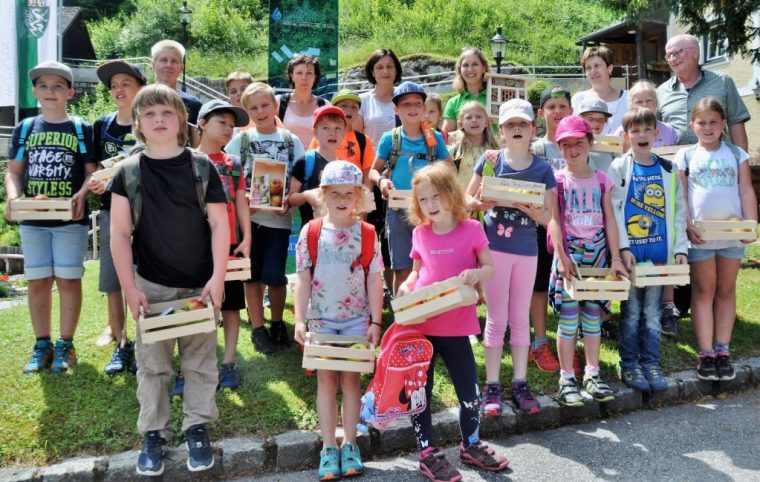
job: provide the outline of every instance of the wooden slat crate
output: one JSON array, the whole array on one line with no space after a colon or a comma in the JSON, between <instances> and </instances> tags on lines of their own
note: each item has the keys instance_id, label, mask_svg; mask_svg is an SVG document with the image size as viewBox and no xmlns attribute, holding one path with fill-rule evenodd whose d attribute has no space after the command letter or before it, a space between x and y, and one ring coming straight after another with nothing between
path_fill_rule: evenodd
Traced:
<instances>
[{"instance_id":1,"label":"wooden slat crate","mask_svg":"<svg viewBox=\"0 0 760 482\"><path fill-rule=\"evenodd\" d=\"M408 209L411 201L412 194L412 190L399 190L395 189L389 191L388 198L388 208L395 209Z\"/></svg>"},{"instance_id":2,"label":"wooden slat crate","mask_svg":"<svg viewBox=\"0 0 760 482\"><path fill-rule=\"evenodd\" d=\"M752 220L739 220L741 221L729 220L720 221L714 220L694 220L694 225L699 232L701 239L706 241L717 240L753 240L757 239L757 222Z\"/></svg>"},{"instance_id":3,"label":"wooden slat crate","mask_svg":"<svg viewBox=\"0 0 760 482\"><path fill-rule=\"evenodd\" d=\"M672 161L674 158L676 153L685 146L679 145L673 146L666 146L654 148L650 151L655 154L661 157Z\"/></svg>"},{"instance_id":4,"label":"wooden slat crate","mask_svg":"<svg viewBox=\"0 0 760 482\"><path fill-rule=\"evenodd\" d=\"M631 274L631 280L632 286L639 287L653 286L686 285L690 284L690 270L688 264L679 265L674 264L672 265L638 265L634 266Z\"/></svg>"},{"instance_id":5,"label":"wooden slat crate","mask_svg":"<svg viewBox=\"0 0 760 482\"><path fill-rule=\"evenodd\" d=\"M141 315L137 323L141 338L143 343L151 343L191 335L210 332L216 330L216 320L214 310L210 302L207 302L205 308L188 311L182 311L189 301L198 298L188 298L171 301L151 304L149 317ZM170 307L174 309L174 313L155 317Z\"/></svg>"},{"instance_id":6,"label":"wooden slat crate","mask_svg":"<svg viewBox=\"0 0 760 482\"><path fill-rule=\"evenodd\" d=\"M604 280L604 277L608 275L610 271L606 268L578 268L580 278L571 277L564 280L565 284L565 288L570 296L576 301L587 300L627 300L631 284L629 279L624 278L617 280ZM589 281L589 277L595 278Z\"/></svg>"},{"instance_id":7,"label":"wooden slat crate","mask_svg":"<svg viewBox=\"0 0 760 482\"><path fill-rule=\"evenodd\" d=\"M337 335L324 335L312 333L307 333L303 353L302 368L310 370L327 370L369 373L374 372L375 346L362 337L357 337ZM351 348L351 345L361 344L366 348Z\"/></svg>"},{"instance_id":8,"label":"wooden slat crate","mask_svg":"<svg viewBox=\"0 0 760 482\"><path fill-rule=\"evenodd\" d=\"M230 258L227 263L227 271L225 277L225 281L229 281L246 280L251 279L251 262L250 258Z\"/></svg>"},{"instance_id":9,"label":"wooden slat crate","mask_svg":"<svg viewBox=\"0 0 760 482\"><path fill-rule=\"evenodd\" d=\"M371 190L364 188L362 191L362 198L359 203L358 210L359 213L369 213L375 211L376 209L374 194Z\"/></svg>"},{"instance_id":10,"label":"wooden slat crate","mask_svg":"<svg viewBox=\"0 0 760 482\"><path fill-rule=\"evenodd\" d=\"M95 179L105 181L109 180L114 177L119 168L119 163L127 157L123 155L118 155L108 159L101 161L102 169L94 172L91 176Z\"/></svg>"},{"instance_id":11,"label":"wooden slat crate","mask_svg":"<svg viewBox=\"0 0 760 482\"><path fill-rule=\"evenodd\" d=\"M11 217L13 221L34 220L51 220L68 221L73 218L73 204L71 198L61 198L36 200L27 198L22 198L11 201Z\"/></svg>"},{"instance_id":12,"label":"wooden slat crate","mask_svg":"<svg viewBox=\"0 0 760 482\"><path fill-rule=\"evenodd\" d=\"M479 296L477 291L473 286L465 285L459 277L454 277L413 291L403 296L393 299L391 303L394 312L395 322L401 325L411 325L423 323L429 318L455 308L475 304L478 300Z\"/></svg>"},{"instance_id":13,"label":"wooden slat crate","mask_svg":"<svg viewBox=\"0 0 760 482\"><path fill-rule=\"evenodd\" d=\"M591 148L591 151L596 152L600 152L614 154L620 154L624 152L624 137L608 135L594 135L594 142Z\"/></svg>"},{"instance_id":14,"label":"wooden slat crate","mask_svg":"<svg viewBox=\"0 0 760 482\"><path fill-rule=\"evenodd\" d=\"M544 205L545 196L545 184L504 178L500 178L489 176L482 177L481 194L481 199L488 201L496 201L499 206L512 207L514 202L538 205Z\"/></svg>"}]
</instances>

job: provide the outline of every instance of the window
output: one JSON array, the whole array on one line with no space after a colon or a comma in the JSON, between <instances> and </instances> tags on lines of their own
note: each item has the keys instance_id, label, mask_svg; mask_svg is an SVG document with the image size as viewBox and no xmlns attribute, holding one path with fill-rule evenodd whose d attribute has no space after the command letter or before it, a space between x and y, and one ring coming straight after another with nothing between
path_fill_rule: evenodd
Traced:
<instances>
[{"instance_id":1,"label":"window","mask_svg":"<svg viewBox=\"0 0 760 482\"><path fill-rule=\"evenodd\" d=\"M727 56L726 52L727 44L727 39L723 38L720 38L712 32L707 36L701 38L701 47L704 63L708 63L722 60L726 60Z\"/></svg>"}]
</instances>

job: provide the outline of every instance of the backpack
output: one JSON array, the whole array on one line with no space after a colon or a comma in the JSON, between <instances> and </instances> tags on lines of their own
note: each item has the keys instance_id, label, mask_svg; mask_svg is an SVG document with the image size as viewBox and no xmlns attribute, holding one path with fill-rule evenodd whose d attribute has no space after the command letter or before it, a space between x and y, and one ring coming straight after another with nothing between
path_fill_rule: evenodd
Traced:
<instances>
[{"instance_id":1,"label":"backpack","mask_svg":"<svg viewBox=\"0 0 760 482\"><path fill-rule=\"evenodd\" d=\"M433 347L431 342L417 330L412 327L399 325L394 322L383 336L373 378L361 400L360 422L356 427L361 431L366 431L367 424L371 424L378 429L403 416L410 416L422 412L427 406L426 390L427 374L433 354Z\"/></svg>"},{"instance_id":2,"label":"backpack","mask_svg":"<svg viewBox=\"0 0 760 482\"><path fill-rule=\"evenodd\" d=\"M36 116L34 117L27 118L22 121L21 129L18 140L19 148L16 154L15 161L22 161L26 147L26 142L29 134L34 124L40 116ZM78 139L78 150L80 154L87 154L87 150L83 130L82 118L75 116L70 116L70 117L74 124L76 135Z\"/></svg>"},{"instance_id":3,"label":"backpack","mask_svg":"<svg viewBox=\"0 0 760 482\"><path fill-rule=\"evenodd\" d=\"M291 95L291 93L286 93L280 96L279 105L278 116L281 121L283 121L285 116ZM317 97L317 106L320 107L324 106L327 102L319 96L315 96Z\"/></svg>"},{"instance_id":4,"label":"backpack","mask_svg":"<svg viewBox=\"0 0 760 482\"><path fill-rule=\"evenodd\" d=\"M313 174L316 161L316 150L310 150L305 153L304 160L305 164L304 177L304 182L302 186L302 191L305 191L311 189L311 178Z\"/></svg>"},{"instance_id":5,"label":"backpack","mask_svg":"<svg viewBox=\"0 0 760 482\"><path fill-rule=\"evenodd\" d=\"M124 173L124 184L127 197L129 201L132 218L133 232L137 230L139 223L142 210L142 201L140 167L140 160L141 154L136 154L122 161L122 169ZM207 215L207 209L205 197L210 175L211 163L205 155L197 151L191 150L191 162L196 193L200 209L205 218Z\"/></svg>"},{"instance_id":6,"label":"backpack","mask_svg":"<svg viewBox=\"0 0 760 482\"><path fill-rule=\"evenodd\" d=\"M569 251L566 240L564 224L565 204L564 179L564 174L560 174L556 176L557 188L557 193L559 206L560 220L560 226L562 234L562 243L565 254L569 256ZM604 227L606 233L606 219L604 216L603 200L606 192L606 187L604 183L605 175L602 171L596 169L595 173L600 186L601 196L601 204L603 215ZM548 228L546 241L547 245L547 250L549 254L555 254L550 231Z\"/></svg>"},{"instance_id":7,"label":"backpack","mask_svg":"<svg viewBox=\"0 0 760 482\"><path fill-rule=\"evenodd\" d=\"M387 168L392 172L398 159L401 147L401 127L396 127L391 130L392 142L391 149L389 157L387 161ZM435 158L434 146L427 145L428 151L428 162L432 162Z\"/></svg>"},{"instance_id":8,"label":"backpack","mask_svg":"<svg viewBox=\"0 0 760 482\"><path fill-rule=\"evenodd\" d=\"M292 164L294 157L294 145L291 133L286 129L277 129L277 131L282 137L283 143L285 144L289 163ZM245 131L241 132L240 158L242 166L246 165L249 154L249 150L251 142L249 131Z\"/></svg>"},{"instance_id":9,"label":"backpack","mask_svg":"<svg viewBox=\"0 0 760 482\"><path fill-rule=\"evenodd\" d=\"M233 181L233 191L227 194L228 202L235 202L236 191L242 171L242 163L239 157L234 155L230 155L230 158L232 166L230 167L220 164L213 164L220 176L224 176L231 177Z\"/></svg>"},{"instance_id":10,"label":"backpack","mask_svg":"<svg viewBox=\"0 0 760 482\"><path fill-rule=\"evenodd\" d=\"M362 266L366 277L368 273L371 262L375 254L374 249L374 244L376 236L374 225L361 221L361 251L359 256L352 262L351 269L352 273L357 267ZM323 222L323 218L320 217L309 221L307 225L307 247L311 263L311 268L312 276L317 263L319 238Z\"/></svg>"},{"instance_id":11,"label":"backpack","mask_svg":"<svg viewBox=\"0 0 760 482\"><path fill-rule=\"evenodd\" d=\"M362 132L354 131L356 137L359 149L359 167L361 167L364 161L364 156L367 142L366 141L366 136Z\"/></svg>"}]
</instances>

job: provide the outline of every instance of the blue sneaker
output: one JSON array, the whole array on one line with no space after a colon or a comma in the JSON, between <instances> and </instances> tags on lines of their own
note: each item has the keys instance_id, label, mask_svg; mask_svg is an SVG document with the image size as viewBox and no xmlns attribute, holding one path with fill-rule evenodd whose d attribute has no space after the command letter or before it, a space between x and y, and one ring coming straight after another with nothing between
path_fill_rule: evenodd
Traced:
<instances>
[{"instance_id":1,"label":"blue sneaker","mask_svg":"<svg viewBox=\"0 0 760 482\"><path fill-rule=\"evenodd\" d=\"M242 381L242 378L240 372L235 363L230 363L228 364L222 364L219 376L219 381L218 390L223 390L228 389L234 391L238 389Z\"/></svg>"},{"instance_id":2,"label":"blue sneaker","mask_svg":"<svg viewBox=\"0 0 760 482\"><path fill-rule=\"evenodd\" d=\"M72 368L77 362L76 351L72 341L65 341L61 339L58 339L55 344L54 351L55 352L53 361L50 368L52 373L62 373Z\"/></svg>"},{"instance_id":3,"label":"blue sneaker","mask_svg":"<svg viewBox=\"0 0 760 482\"><path fill-rule=\"evenodd\" d=\"M640 392L648 392L651 388L650 383L641 366L637 364L635 366L628 368L620 367L620 376L622 381L627 387Z\"/></svg>"},{"instance_id":4,"label":"blue sneaker","mask_svg":"<svg viewBox=\"0 0 760 482\"><path fill-rule=\"evenodd\" d=\"M663 391L667 389L668 385L667 381L664 376L662 369L659 364L643 365L642 369L652 391Z\"/></svg>"},{"instance_id":5,"label":"blue sneaker","mask_svg":"<svg viewBox=\"0 0 760 482\"><path fill-rule=\"evenodd\" d=\"M183 399L185 380L181 372L181 371L177 370L174 380L174 383L169 395L172 400L179 400Z\"/></svg>"},{"instance_id":6,"label":"blue sneaker","mask_svg":"<svg viewBox=\"0 0 760 482\"><path fill-rule=\"evenodd\" d=\"M104 369L104 372L109 376L113 376L119 373L126 371L134 359L134 345L130 342L126 342L123 348L117 344L114 349L111 359Z\"/></svg>"},{"instance_id":7,"label":"blue sneaker","mask_svg":"<svg viewBox=\"0 0 760 482\"><path fill-rule=\"evenodd\" d=\"M205 424L198 424L192 426L186 430L188 454L187 464L187 468L191 471L195 472L210 469L214 464L213 450L210 443L207 430Z\"/></svg>"},{"instance_id":8,"label":"blue sneaker","mask_svg":"<svg viewBox=\"0 0 760 482\"><path fill-rule=\"evenodd\" d=\"M323 481L326 480L336 480L341 477L340 462L340 450L336 447L329 446L323 448L320 454L320 463L318 472L319 480Z\"/></svg>"},{"instance_id":9,"label":"blue sneaker","mask_svg":"<svg viewBox=\"0 0 760 482\"><path fill-rule=\"evenodd\" d=\"M153 476L160 476L164 471L164 465L163 460L166 454L166 440L161 436L159 431L148 431L145 435L138 461L136 471L138 475Z\"/></svg>"},{"instance_id":10,"label":"blue sneaker","mask_svg":"<svg viewBox=\"0 0 760 482\"><path fill-rule=\"evenodd\" d=\"M37 373L49 369L54 357L54 353L53 344L48 340L36 341L29 360L23 369L23 374Z\"/></svg>"},{"instance_id":11,"label":"blue sneaker","mask_svg":"<svg viewBox=\"0 0 760 482\"><path fill-rule=\"evenodd\" d=\"M352 443L344 442L340 449L340 453L341 457L340 461L341 475L347 477L360 475L364 473L364 469L359 448Z\"/></svg>"}]
</instances>

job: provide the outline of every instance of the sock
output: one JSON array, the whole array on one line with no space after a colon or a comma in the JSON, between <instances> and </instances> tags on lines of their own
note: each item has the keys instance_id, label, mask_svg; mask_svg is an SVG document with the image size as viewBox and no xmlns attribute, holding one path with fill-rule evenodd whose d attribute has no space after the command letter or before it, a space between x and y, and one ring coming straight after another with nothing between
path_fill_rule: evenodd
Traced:
<instances>
[{"instance_id":1,"label":"sock","mask_svg":"<svg viewBox=\"0 0 760 482\"><path fill-rule=\"evenodd\" d=\"M224 368L229 368L234 369L236 365L235 366L235 362L230 362L232 363L224 363L221 365L223 369Z\"/></svg>"},{"instance_id":2,"label":"sock","mask_svg":"<svg viewBox=\"0 0 760 482\"><path fill-rule=\"evenodd\" d=\"M49 342L51 341L51 337L49 336L44 336L42 337L38 337L37 336L36 341L45 341Z\"/></svg>"},{"instance_id":3,"label":"sock","mask_svg":"<svg viewBox=\"0 0 760 482\"><path fill-rule=\"evenodd\" d=\"M699 354L700 359L701 358L708 357L715 357L715 350L711 349L707 349L709 350L701 350Z\"/></svg>"},{"instance_id":4,"label":"sock","mask_svg":"<svg viewBox=\"0 0 760 482\"><path fill-rule=\"evenodd\" d=\"M562 379L569 379L567 380L575 379L575 374L573 370L566 371L564 370L560 370L560 374Z\"/></svg>"},{"instance_id":5,"label":"sock","mask_svg":"<svg viewBox=\"0 0 760 482\"><path fill-rule=\"evenodd\" d=\"M428 447L420 452L419 455L419 459L422 460L425 458L435 450L435 448L433 447Z\"/></svg>"},{"instance_id":6,"label":"sock","mask_svg":"<svg viewBox=\"0 0 760 482\"><path fill-rule=\"evenodd\" d=\"M599 366L591 365L586 365L584 369L584 374L587 376L591 377L595 377L599 375Z\"/></svg>"},{"instance_id":7,"label":"sock","mask_svg":"<svg viewBox=\"0 0 760 482\"><path fill-rule=\"evenodd\" d=\"M487 385L491 385L500 386L500 382L498 381L486 381Z\"/></svg>"},{"instance_id":8,"label":"sock","mask_svg":"<svg viewBox=\"0 0 760 482\"><path fill-rule=\"evenodd\" d=\"M73 337L68 338L60 337L60 341L61 340L65 342L72 343L73 341Z\"/></svg>"},{"instance_id":9,"label":"sock","mask_svg":"<svg viewBox=\"0 0 760 482\"><path fill-rule=\"evenodd\" d=\"M541 345L548 344L548 339L547 335L542 337L535 337L534 341L531 344L531 348L535 350L536 349L538 349Z\"/></svg>"},{"instance_id":10,"label":"sock","mask_svg":"<svg viewBox=\"0 0 760 482\"><path fill-rule=\"evenodd\" d=\"M520 385L528 383L526 378L513 378L512 381L512 386Z\"/></svg>"},{"instance_id":11,"label":"sock","mask_svg":"<svg viewBox=\"0 0 760 482\"><path fill-rule=\"evenodd\" d=\"M714 343L714 351L716 355L728 355L729 353L729 344L718 343Z\"/></svg>"}]
</instances>

